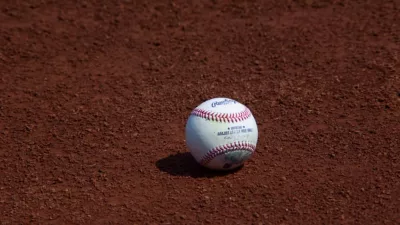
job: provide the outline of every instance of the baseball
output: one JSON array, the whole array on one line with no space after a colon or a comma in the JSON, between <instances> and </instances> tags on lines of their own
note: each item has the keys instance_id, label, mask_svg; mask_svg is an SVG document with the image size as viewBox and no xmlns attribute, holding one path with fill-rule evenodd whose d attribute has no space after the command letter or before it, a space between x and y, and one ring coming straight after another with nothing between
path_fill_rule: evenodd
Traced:
<instances>
[{"instance_id":1,"label":"baseball","mask_svg":"<svg viewBox=\"0 0 400 225\"><path fill-rule=\"evenodd\" d=\"M258 128L254 117L249 109L244 105L235 100L228 98L214 98L206 101L197 106L190 114L186 124L185 131L186 145L192 155L199 164L210 169L217 170L230 170L238 167L242 165L252 156L255 151L258 139Z\"/></svg>"}]
</instances>

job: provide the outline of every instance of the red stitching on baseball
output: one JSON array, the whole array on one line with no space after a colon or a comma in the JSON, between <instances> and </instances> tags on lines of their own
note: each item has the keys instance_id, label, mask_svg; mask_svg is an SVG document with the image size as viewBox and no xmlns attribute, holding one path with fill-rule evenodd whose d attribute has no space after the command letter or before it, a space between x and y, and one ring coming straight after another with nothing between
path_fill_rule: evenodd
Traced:
<instances>
[{"instance_id":1,"label":"red stitching on baseball","mask_svg":"<svg viewBox=\"0 0 400 225\"><path fill-rule=\"evenodd\" d=\"M213 159L218 156L226 153L235 151L239 150L248 151L252 153L255 151L256 146L250 143L246 142L233 142L235 143L230 143L220 146L218 146L212 149L200 160L200 164L205 165L211 161Z\"/></svg>"},{"instance_id":2,"label":"red stitching on baseball","mask_svg":"<svg viewBox=\"0 0 400 225\"><path fill-rule=\"evenodd\" d=\"M191 115L197 116L203 118L214 121L221 122L237 122L242 121L248 118L252 115L249 109L246 107L244 111L237 113L220 113L208 111L202 109L196 108L191 112Z\"/></svg>"}]
</instances>

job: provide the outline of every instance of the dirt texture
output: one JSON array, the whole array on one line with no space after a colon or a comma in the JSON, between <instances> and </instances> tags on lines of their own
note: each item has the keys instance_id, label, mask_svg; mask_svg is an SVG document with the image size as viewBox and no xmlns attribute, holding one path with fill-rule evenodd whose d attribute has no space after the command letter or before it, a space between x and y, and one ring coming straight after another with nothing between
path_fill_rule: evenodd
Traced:
<instances>
[{"instance_id":1,"label":"dirt texture","mask_svg":"<svg viewBox=\"0 0 400 225\"><path fill-rule=\"evenodd\" d=\"M138 1L128 0L76 1L33 0L23 1L1 0L0 5L0 224L213 224L354 224L367 225L400 224L400 2L396 0L286 0L230 1L210 0ZM233 98L250 108L258 124L259 136L256 153L241 169L228 173L218 173L203 169L192 158L185 145L184 127L191 110L204 101L216 97Z\"/></svg>"}]
</instances>

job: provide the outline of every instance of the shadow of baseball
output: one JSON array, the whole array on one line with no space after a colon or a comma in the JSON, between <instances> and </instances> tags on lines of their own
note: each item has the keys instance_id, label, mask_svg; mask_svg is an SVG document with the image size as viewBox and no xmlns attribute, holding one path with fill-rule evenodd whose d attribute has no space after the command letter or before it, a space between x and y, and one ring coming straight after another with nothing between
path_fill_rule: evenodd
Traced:
<instances>
[{"instance_id":1,"label":"shadow of baseball","mask_svg":"<svg viewBox=\"0 0 400 225\"><path fill-rule=\"evenodd\" d=\"M243 166L232 170L224 171L217 171L206 168L197 163L193 157L188 151L184 153L178 153L161 159L156 162L156 165L158 168L160 170L174 176L183 176L197 178L202 178L206 177L211 178L213 177L224 176L235 173L240 170Z\"/></svg>"}]
</instances>

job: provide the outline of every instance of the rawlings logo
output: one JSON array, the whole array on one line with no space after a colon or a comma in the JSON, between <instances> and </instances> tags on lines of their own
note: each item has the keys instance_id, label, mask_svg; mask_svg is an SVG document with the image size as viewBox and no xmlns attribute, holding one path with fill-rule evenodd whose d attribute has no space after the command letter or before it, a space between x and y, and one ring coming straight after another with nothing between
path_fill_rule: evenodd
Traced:
<instances>
[{"instance_id":1,"label":"rawlings logo","mask_svg":"<svg viewBox=\"0 0 400 225\"><path fill-rule=\"evenodd\" d=\"M233 103L236 104L237 102L238 101L228 99L224 99L226 100L212 102L211 105L212 107L216 107L218 105L225 105Z\"/></svg>"}]
</instances>

